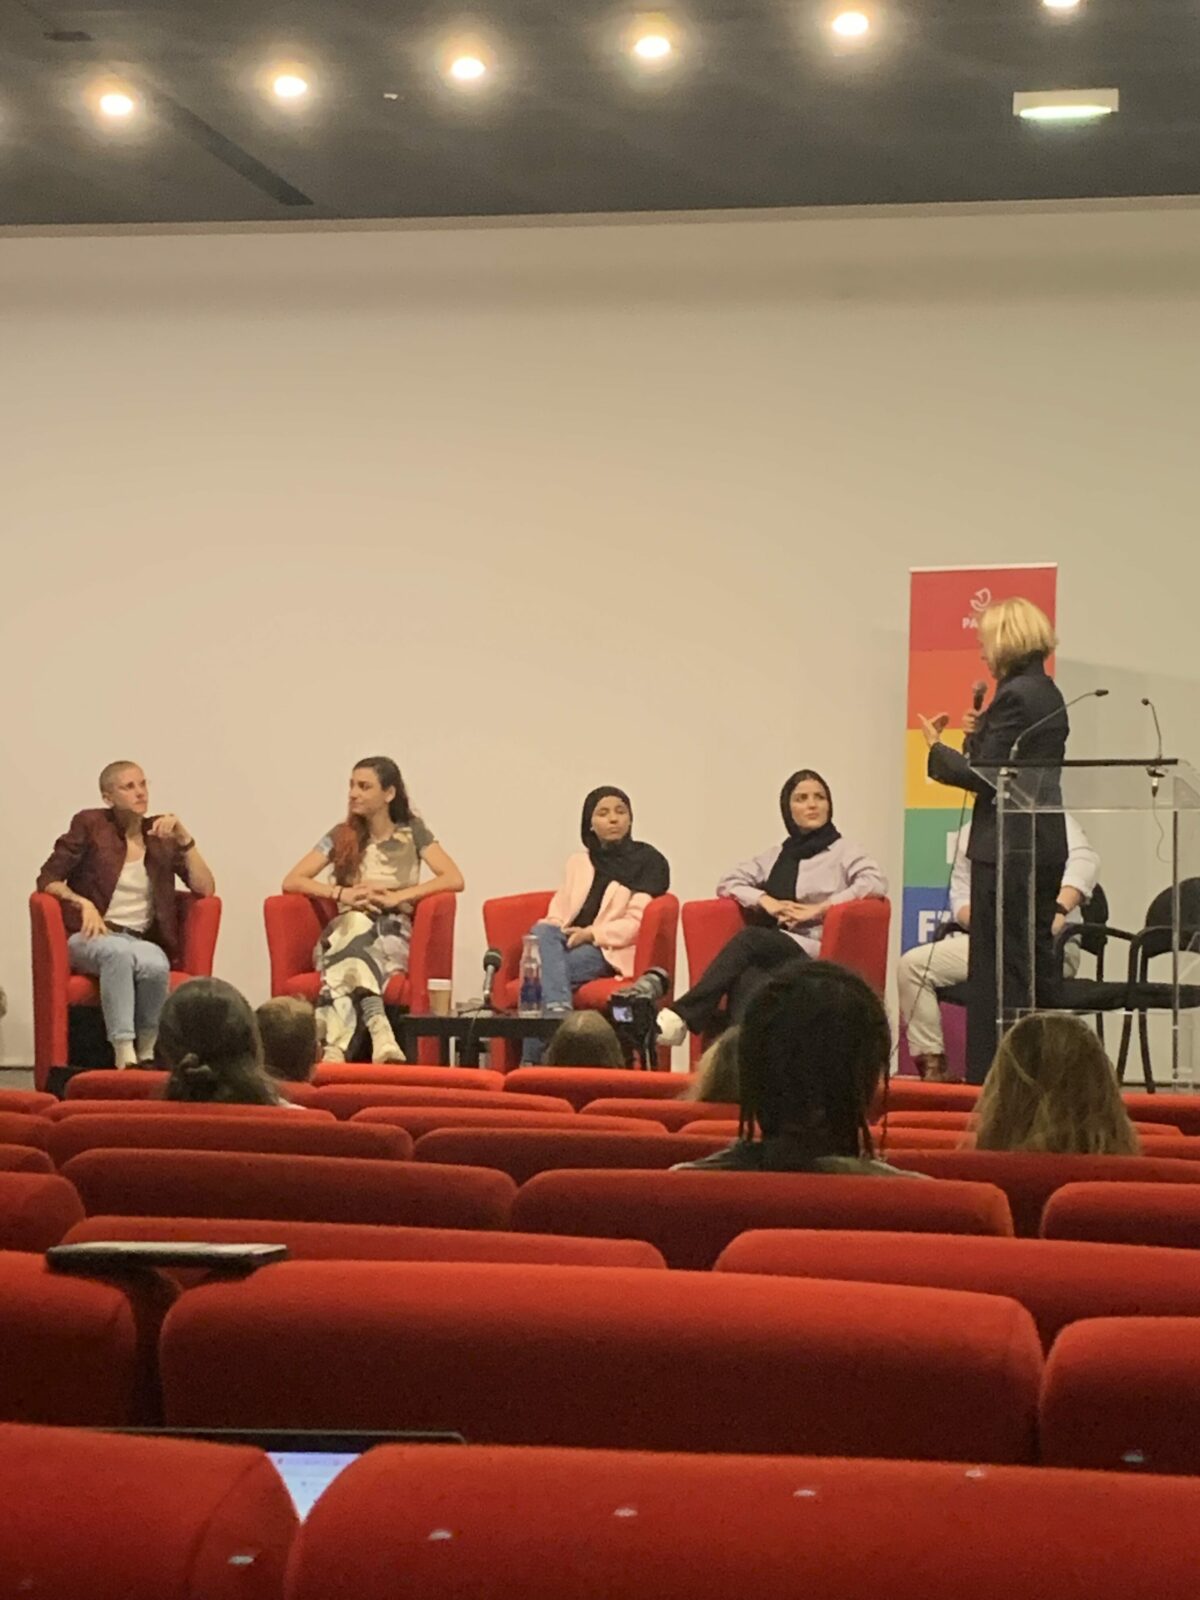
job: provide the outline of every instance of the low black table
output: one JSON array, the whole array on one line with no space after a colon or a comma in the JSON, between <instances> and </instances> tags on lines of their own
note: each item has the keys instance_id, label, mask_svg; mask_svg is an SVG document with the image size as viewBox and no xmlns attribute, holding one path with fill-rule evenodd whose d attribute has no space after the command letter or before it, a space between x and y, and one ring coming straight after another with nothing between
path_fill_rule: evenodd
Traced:
<instances>
[{"instance_id":1,"label":"low black table","mask_svg":"<svg viewBox=\"0 0 1200 1600\"><path fill-rule=\"evenodd\" d=\"M455 1044L457 1064L476 1067L480 1065L483 1044L490 1039L520 1040L532 1036L546 1041L555 1033L563 1020L562 1016L523 1017L512 1013L484 1013L465 1015L444 1015L404 1013L394 1017L395 1029L409 1063L416 1063L418 1041L423 1038L435 1038L442 1041L443 1065L448 1053L446 1046Z\"/></svg>"}]
</instances>

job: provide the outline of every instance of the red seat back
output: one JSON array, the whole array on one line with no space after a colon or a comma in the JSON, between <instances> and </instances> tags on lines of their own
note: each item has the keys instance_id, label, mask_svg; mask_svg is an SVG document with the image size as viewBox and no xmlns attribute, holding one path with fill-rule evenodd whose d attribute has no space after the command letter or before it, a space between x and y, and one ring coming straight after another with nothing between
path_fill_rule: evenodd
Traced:
<instances>
[{"instance_id":1,"label":"red seat back","mask_svg":"<svg viewBox=\"0 0 1200 1600\"><path fill-rule=\"evenodd\" d=\"M647 1119L658 1122L669 1131L677 1131L692 1123L709 1120L732 1120L736 1128L738 1109L736 1105L665 1099L658 1097L635 1098L610 1097L595 1099L582 1108L582 1114L590 1117L597 1115Z\"/></svg>"},{"instance_id":2,"label":"red seat back","mask_svg":"<svg viewBox=\"0 0 1200 1600\"><path fill-rule=\"evenodd\" d=\"M439 1129L419 1137L414 1151L416 1161L494 1168L507 1173L520 1185L536 1174L560 1168L665 1168L721 1150L724 1140L640 1129L635 1125L622 1132L509 1128Z\"/></svg>"},{"instance_id":3,"label":"red seat back","mask_svg":"<svg viewBox=\"0 0 1200 1600\"><path fill-rule=\"evenodd\" d=\"M1200 1190L1189 1186L1136 1183L1068 1183L1051 1194L1042 1214L1041 1235L1046 1240L1098 1241L1136 1245L1200 1249Z\"/></svg>"},{"instance_id":4,"label":"red seat back","mask_svg":"<svg viewBox=\"0 0 1200 1600\"><path fill-rule=\"evenodd\" d=\"M290 1496L265 1453L249 1447L44 1428L0 1427L0 1502L6 1507L0 1543L0 1569L9 1574L8 1591L46 1600L282 1600L287 1556L298 1524Z\"/></svg>"},{"instance_id":5,"label":"red seat back","mask_svg":"<svg viewBox=\"0 0 1200 1600\"><path fill-rule=\"evenodd\" d=\"M507 1075L504 1086L506 1097L514 1092L555 1095L567 1098L579 1110L599 1097L674 1099L695 1080L694 1075L663 1072L644 1072L617 1068L519 1067Z\"/></svg>"},{"instance_id":6,"label":"red seat back","mask_svg":"<svg viewBox=\"0 0 1200 1600\"><path fill-rule=\"evenodd\" d=\"M1063 1330L1051 1352L1045 1371L1040 1410L1041 1457L1047 1466L1190 1475L1200 1474L1200 1342L1195 1318L1152 1317L1086 1321Z\"/></svg>"},{"instance_id":7,"label":"red seat back","mask_svg":"<svg viewBox=\"0 0 1200 1600\"><path fill-rule=\"evenodd\" d=\"M902 1600L1001 1600L1016 1594L1052 1600L1158 1600L1191 1594L1198 1555L1193 1484L1011 1466L966 1471L956 1464L563 1450L382 1446L362 1456L329 1489L302 1530L290 1600L393 1600L399 1571L409 1594L451 1600L590 1595L612 1600L721 1600L733 1592L843 1600L890 1594ZM538 1538L530 1537L529 1519L513 1508L535 1506Z\"/></svg>"},{"instance_id":8,"label":"red seat back","mask_svg":"<svg viewBox=\"0 0 1200 1600\"><path fill-rule=\"evenodd\" d=\"M610 1117L586 1118L572 1110L566 1113L520 1111L516 1115L502 1108L497 1110L472 1107L435 1108L419 1106L370 1107L351 1118L351 1125L383 1125L405 1128L414 1140L436 1129L487 1127L530 1129L578 1129L594 1131L662 1131L661 1124L645 1121L631 1122L626 1118Z\"/></svg>"},{"instance_id":9,"label":"red seat back","mask_svg":"<svg viewBox=\"0 0 1200 1600\"><path fill-rule=\"evenodd\" d=\"M660 1252L642 1241L577 1238L466 1229L234 1219L97 1216L78 1221L66 1234L66 1242L121 1239L175 1241L285 1243L293 1259L368 1260L411 1260L521 1262L665 1268Z\"/></svg>"},{"instance_id":10,"label":"red seat back","mask_svg":"<svg viewBox=\"0 0 1200 1600\"><path fill-rule=\"evenodd\" d=\"M87 1214L225 1217L478 1228L507 1228L515 1187L509 1177L495 1171L340 1157L298 1156L206 1151L116 1150L86 1150L68 1162L63 1173L79 1190Z\"/></svg>"},{"instance_id":11,"label":"red seat back","mask_svg":"<svg viewBox=\"0 0 1200 1600\"><path fill-rule=\"evenodd\" d=\"M514 1116L524 1111L570 1113L573 1107L567 1099L546 1095L500 1095L492 1091L482 1091L361 1084L338 1084L312 1090L311 1098L318 1106L331 1111L340 1119L349 1119L370 1106L387 1106L474 1107L494 1112L502 1107Z\"/></svg>"},{"instance_id":12,"label":"red seat back","mask_svg":"<svg viewBox=\"0 0 1200 1600\"><path fill-rule=\"evenodd\" d=\"M31 1146L44 1149L51 1125L48 1120L40 1116L21 1113L0 1113L0 1143Z\"/></svg>"},{"instance_id":13,"label":"red seat back","mask_svg":"<svg viewBox=\"0 0 1200 1600\"><path fill-rule=\"evenodd\" d=\"M73 1224L83 1219L83 1208L74 1187L63 1178L38 1172L0 1171L0 1251L42 1251L59 1242Z\"/></svg>"},{"instance_id":14,"label":"red seat back","mask_svg":"<svg viewBox=\"0 0 1200 1600\"><path fill-rule=\"evenodd\" d=\"M35 1115L42 1115L59 1103L53 1095L35 1090L2 1089L0 1093L0 1113L11 1113Z\"/></svg>"},{"instance_id":15,"label":"red seat back","mask_svg":"<svg viewBox=\"0 0 1200 1600\"><path fill-rule=\"evenodd\" d=\"M315 1118L310 1123L309 1114L278 1107L260 1107L261 1116L244 1118L185 1116L104 1115L74 1116L50 1125L46 1150L59 1168L85 1150L105 1148L194 1149L403 1160L412 1155L412 1140L402 1128L356 1127Z\"/></svg>"},{"instance_id":16,"label":"red seat back","mask_svg":"<svg viewBox=\"0 0 1200 1600\"><path fill-rule=\"evenodd\" d=\"M890 1233L776 1231L744 1233L723 1251L716 1270L948 1288L1004 1295L1023 1303L1034 1318L1046 1349L1064 1326L1089 1317L1200 1314L1200 1256L1194 1252L1063 1241Z\"/></svg>"},{"instance_id":17,"label":"red seat back","mask_svg":"<svg viewBox=\"0 0 1200 1600\"><path fill-rule=\"evenodd\" d=\"M889 1113L897 1111L973 1111L979 1098L980 1087L961 1083L932 1082L896 1077L883 1081L876 1094L871 1111L872 1119L880 1119L886 1106Z\"/></svg>"},{"instance_id":18,"label":"red seat back","mask_svg":"<svg viewBox=\"0 0 1200 1600\"><path fill-rule=\"evenodd\" d=\"M65 1092L66 1100L113 1099L134 1099L145 1100L163 1098L169 1075L166 1071L146 1069L133 1070L98 1070L77 1073L68 1080Z\"/></svg>"},{"instance_id":19,"label":"red seat back","mask_svg":"<svg viewBox=\"0 0 1200 1600\"><path fill-rule=\"evenodd\" d=\"M161 1353L166 1416L172 1426L230 1427L251 1414L264 1427L454 1428L477 1443L551 1443L593 1448L816 1453L994 1461L1032 1460L1041 1351L1027 1311L999 1297L861 1284L827 1284L709 1274L689 1277L619 1268L443 1263L285 1262L237 1283L212 1283L178 1301L164 1325ZM353 1351L353 1360L329 1360L335 1350Z\"/></svg>"},{"instance_id":20,"label":"red seat back","mask_svg":"<svg viewBox=\"0 0 1200 1600\"><path fill-rule=\"evenodd\" d=\"M406 1088L432 1088L474 1091L499 1091L504 1086L504 1074L486 1069L365 1063L343 1063L323 1062L316 1067L312 1081L318 1088L344 1084L367 1084Z\"/></svg>"},{"instance_id":21,"label":"red seat back","mask_svg":"<svg viewBox=\"0 0 1200 1600\"><path fill-rule=\"evenodd\" d=\"M33 1145L0 1144L0 1171L50 1174L54 1173L54 1165L47 1153L42 1149Z\"/></svg>"},{"instance_id":22,"label":"red seat back","mask_svg":"<svg viewBox=\"0 0 1200 1600\"><path fill-rule=\"evenodd\" d=\"M159 1099L135 1099L100 1098L96 1099L68 1099L58 1103L46 1114L47 1120L54 1122L85 1115L147 1116L260 1119L265 1115L274 1115L273 1108L239 1103L170 1101ZM310 1124L319 1121L329 1126L336 1121L332 1112L314 1109L308 1112L307 1120ZM298 1086L289 1083L283 1087L290 1096Z\"/></svg>"},{"instance_id":23,"label":"red seat back","mask_svg":"<svg viewBox=\"0 0 1200 1600\"><path fill-rule=\"evenodd\" d=\"M1200 1135L1200 1094L1174 1094L1134 1092L1124 1092L1123 1099L1130 1118L1173 1124L1184 1134L1193 1136Z\"/></svg>"},{"instance_id":24,"label":"red seat back","mask_svg":"<svg viewBox=\"0 0 1200 1600\"><path fill-rule=\"evenodd\" d=\"M935 1233L1010 1234L1012 1225L1004 1195L989 1184L919 1183L901 1179L858 1176L687 1171L679 1172L546 1172L531 1179L519 1192L513 1212L513 1227L531 1231L645 1239L655 1244L671 1267L706 1269L738 1234L752 1228L793 1228L884 1229Z\"/></svg>"},{"instance_id":25,"label":"red seat back","mask_svg":"<svg viewBox=\"0 0 1200 1600\"><path fill-rule=\"evenodd\" d=\"M1139 1136L1143 1155L1156 1159L1200 1160L1200 1138L1181 1134L1176 1129L1167 1134L1146 1131L1145 1126L1134 1124Z\"/></svg>"},{"instance_id":26,"label":"red seat back","mask_svg":"<svg viewBox=\"0 0 1200 1600\"><path fill-rule=\"evenodd\" d=\"M969 1150L954 1151L942 1150L920 1151L896 1150L892 1158L895 1165L936 1177L995 1184L1008 1195L1016 1234L1036 1238L1040 1228L1042 1211L1052 1192L1067 1183L1092 1180L1188 1183L1200 1181L1200 1165L1186 1161L1158 1160L1133 1156L1089 1156Z\"/></svg>"}]
</instances>

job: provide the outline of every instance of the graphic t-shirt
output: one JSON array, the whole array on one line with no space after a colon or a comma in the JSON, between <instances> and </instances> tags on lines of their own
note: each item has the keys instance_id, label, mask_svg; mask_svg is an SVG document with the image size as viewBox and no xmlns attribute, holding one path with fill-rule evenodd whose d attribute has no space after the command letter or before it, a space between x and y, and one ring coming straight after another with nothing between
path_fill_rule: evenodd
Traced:
<instances>
[{"instance_id":1,"label":"graphic t-shirt","mask_svg":"<svg viewBox=\"0 0 1200 1600\"><path fill-rule=\"evenodd\" d=\"M407 888L419 883L422 853L436 841L436 836L423 819L414 815L410 823L396 826L391 836L379 841L371 840L365 848L355 882L385 885L390 888ZM328 859L333 849L332 833L328 833L313 847Z\"/></svg>"}]
</instances>

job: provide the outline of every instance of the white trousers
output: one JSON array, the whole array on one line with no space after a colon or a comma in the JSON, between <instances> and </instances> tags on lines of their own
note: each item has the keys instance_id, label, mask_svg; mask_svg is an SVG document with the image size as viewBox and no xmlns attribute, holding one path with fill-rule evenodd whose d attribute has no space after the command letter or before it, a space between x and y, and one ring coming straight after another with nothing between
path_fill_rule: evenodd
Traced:
<instances>
[{"instance_id":1,"label":"white trousers","mask_svg":"<svg viewBox=\"0 0 1200 1600\"><path fill-rule=\"evenodd\" d=\"M917 946L904 953L898 962L897 981L901 1025L906 1028L909 1051L914 1056L939 1055L944 1053L944 1039L936 991L967 980L970 936L963 932L955 932L934 943ZM1064 967L1065 974L1073 977L1078 967L1081 953L1078 943L1074 941L1066 947Z\"/></svg>"}]
</instances>

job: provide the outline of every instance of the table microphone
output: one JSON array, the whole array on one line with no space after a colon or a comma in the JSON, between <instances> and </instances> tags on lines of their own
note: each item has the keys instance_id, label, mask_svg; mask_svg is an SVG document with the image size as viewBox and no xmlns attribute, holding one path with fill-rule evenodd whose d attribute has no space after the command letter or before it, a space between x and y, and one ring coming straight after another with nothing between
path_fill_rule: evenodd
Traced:
<instances>
[{"instance_id":1,"label":"table microphone","mask_svg":"<svg viewBox=\"0 0 1200 1600\"><path fill-rule=\"evenodd\" d=\"M1142 705L1150 710L1153 718L1157 740L1157 751L1153 765L1148 771L1151 778L1152 795L1157 796L1163 775L1162 766L1164 758L1163 739L1160 721L1155 704L1149 697L1142 697L1141 701Z\"/></svg>"},{"instance_id":2,"label":"table microphone","mask_svg":"<svg viewBox=\"0 0 1200 1600\"><path fill-rule=\"evenodd\" d=\"M491 1010L491 998L496 974L500 968L503 960L502 953L494 947L490 947L485 953L483 958L484 980L480 1009L486 1011Z\"/></svg>"},{"instance_id":3,"label":"table microphone","mask_svg":"<svg viewBox=\"0 0 1200 1600\"><path fill-rule=\"evenodd\" d=\"M1045 725L1064 715L1069 709L1087 698L1106 698L1110 692L1108 688L1096 688L1076 696L1037 721L1018 735L1011 745L1007 760L1014 760L1022 743L1032 734Z\"/></svg>"}]
</instances>

